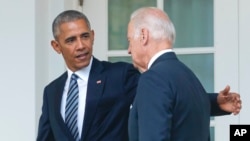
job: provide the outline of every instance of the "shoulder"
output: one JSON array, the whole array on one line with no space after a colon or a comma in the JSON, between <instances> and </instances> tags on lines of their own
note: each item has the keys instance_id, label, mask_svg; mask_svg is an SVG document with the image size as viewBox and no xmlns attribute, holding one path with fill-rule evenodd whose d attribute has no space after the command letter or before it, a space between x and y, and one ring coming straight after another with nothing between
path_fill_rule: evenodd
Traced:
<instances>
[{"instance_id":1,"label":"shoulder","mask_svg":"<svg viewBox=\"0 0 250 141\"><path fill-rule=\"evenodd\" d=\"M113 62L115 63L107 62L102 62L104 63L104 67L107 72L112 73L112 76L120 77L122 76L126 77L126 79L130 78L131 77L137 77L138 80L140 74L138 70L134 68L134 66L132 64L124 62Z\"/></svg>"},{"instance_id":2,"label":"shoulder","mask_svg":"<svg viewBox=\"0 0 250 141\"><path fill-rule=\"evenodd\" d=\"M106 75L110 78L115 78L115 80L117 80L122 79L123 81L132 80L130 81L134 80L136 82L138 81L140 74L140 73L131 63L123 62L113 62L103 61L95 60L93 64L92 69L93 72L98 72L98 70L101 74Z\"/></svg>"},{"instance_id":3,"label":"shoulder","mask_svg":"<svg viewBox=\"0 0 250 141\"><path fill-rule=\"evenodd\" d=\"M131 68L135 69L132 64L125 62L113 62L101 61L103 65L105 68L118 69L122 69Z\"/></svg>"},{"instance_id":4,"label":"shoulder","mask_svg":"<svg viewBox=\"0 0 250 141\"><path fill-rule=\"evenodd\" d=\"M94 57L93 66L92 64L92 69L98 69L106 72L110 72L111 70L111 72L116 71L116 73L120 73L124 71L129 71L129 70L137 72L137 71L131 63L123 62L122 61L118 62L117 62L101 61L95 58Z\"/></svg>"},{"instance_id":5,"label":"shoulder","mask_svg":"<svg viewBox=\"0 0 250 141\"><path fill-rule=\"evenodd\" d=\"M65 83L67 78L67 72L65 72L53 80L48 84L47 83L46 88L51 88L56 87Z\"/></svg>"}]
</instances>

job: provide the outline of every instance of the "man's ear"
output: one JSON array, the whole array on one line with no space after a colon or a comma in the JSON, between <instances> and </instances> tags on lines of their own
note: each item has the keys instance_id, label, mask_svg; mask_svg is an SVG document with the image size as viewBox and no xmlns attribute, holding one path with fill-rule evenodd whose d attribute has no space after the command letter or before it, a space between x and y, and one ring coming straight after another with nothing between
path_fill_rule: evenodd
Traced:
<instances>
[{"instance_id":1,"label":"man's ear","mask_svg":"<svg viewBox=\"0 0 250 141\"><path fill-rule=\"evenodd\" d=\"M59 54L61 54L61 49L59 44L56 40L52 40L51 43L51 45L55 51Z\"/></svg>"},{"instance_id":2,"label":"man's ear","mask_svg":"<svg viewBox=\"0 0 250 141\"><path fill-rule=\"evenodd\" d=\"M141 30L141 37L140 38L142 39L140 39L143 45L146 45L148 41L149 37L149 33L147 29L143 28Z\"/></svg>"},{"instance_id":3,"label":"man's ear","mask_svg":"<svg viewBox=\"0 0 250 141\"><path fill-rule=\"evenodd\" d=\"M94 30L91 30L92 38L92 44L94 44L95 34Z\"/></svg>"}]
</instances>

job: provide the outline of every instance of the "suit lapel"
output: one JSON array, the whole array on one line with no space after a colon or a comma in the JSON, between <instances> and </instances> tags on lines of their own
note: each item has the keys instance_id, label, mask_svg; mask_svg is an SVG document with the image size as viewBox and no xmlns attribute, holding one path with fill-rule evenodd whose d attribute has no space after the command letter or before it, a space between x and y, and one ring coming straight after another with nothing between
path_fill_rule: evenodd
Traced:
<instances>
[{"instance_id":1,"label":"suit lapel","mask_svg":"<svg viewBox=\"0 0 250 141\"><path fill-rule=\"evenodd\" d=\"M55 87L56 88L55 93L54 101L55 107L54 105L55 109L55 113L56 119L59 123L60 127L67 136L73 139L73 137L70 132L65 123L61 115L61 104L64 87L67 79L67 72L65 72L58 80L58 82Z\"/></svg>"},{"instance_id":2,"label":"suit lapel","mask_svg":"<svg viewBox=\"0 0 250 141\"><path fill-rule=\"evenodd\" d=\"M91 125L97 110L98 104L103 93L102 93L105 82L105 80L106 76L102 74L103 68L104 70L102 63L96 59L94 57L92 65L88 82L87 94L86 101L85 114L83 124L82 136L82 140L85 140L86 136L87 135Z\"/></svg>"}]
</instances>

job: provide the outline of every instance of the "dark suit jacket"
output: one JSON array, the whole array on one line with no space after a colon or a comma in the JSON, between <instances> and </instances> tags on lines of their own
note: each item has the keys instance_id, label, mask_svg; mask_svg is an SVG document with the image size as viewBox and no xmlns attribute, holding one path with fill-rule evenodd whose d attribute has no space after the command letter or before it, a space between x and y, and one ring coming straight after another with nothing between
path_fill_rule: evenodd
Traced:
<instances>
[{"instance_id":1,"label":"dark suit jacket","mask_svg":"<svg viewBox=\"0 0 250 141\"><path fill-rule=\"evenodd\" d=\"M139 73L131 64L123 63L117 63L101 62L94 58L91 69L88 84L85 114L83 125L82 136L81 141L128 141L128 133L127 128L128 120L128 116L131 104L135 95L135 92L139 75ZM44 92L42 111L42 114L39 121L39 127L38 132L37 141L73 141L73 137L71 135L62 118L60 111L61 101L64 87L67 77L66 71L65 73L45 87ZM102 80L100 84L97 83L98 80Z\"/></svg>"},{"instance_id":2,"label":"dark suit jacket","mask_svg":"<svg viewBox=\"0 0 250 141\"><path fill-rule=\"evenodd\" d=\"M210 109L210 103L209 98L200 82L191 70L178 60L174 52L170 52L162 55L153 63L150 69L141 75L138 85L137 92L129 118L129 137L130 141L208 141L209 137Z\"/></svg>"}]
</instances>

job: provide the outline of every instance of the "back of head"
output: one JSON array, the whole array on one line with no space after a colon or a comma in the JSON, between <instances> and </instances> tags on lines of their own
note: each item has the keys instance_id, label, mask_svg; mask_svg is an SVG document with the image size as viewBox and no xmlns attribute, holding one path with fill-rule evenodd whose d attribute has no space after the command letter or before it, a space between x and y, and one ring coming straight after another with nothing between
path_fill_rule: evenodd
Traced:
<instances>
[{"instance_id":1,"label":"back of head","mask_svg":"<svg viewBox=\"0 0 250 141\"><path fill-rule=\"evenodd\" d=\"M60 25L64 23L73 21L82 19L83 20L86 22L90 30L91 28L91 26L89 21L87 17L87 16L80 12L75 10L67 10L63 12L58 15L54 20L52 26L52 30L54 38L56 39L58 34L59 34L59 29Z\"/></svg>"},{"instance_id":2,"label":"back of head","mask_svg":"<svg viewBox=\"0 0 250 141\"><path fill-rule=\"evenodd\" d=\"M135 33L134 38L138 38L140 34L140 30L143 28L147 28L150 32L152 36L155 40L166 40L166 39L172 44L174 43L175 39L175 29L173 24L166 13L160 9L159 9L155 7L144 7L142 8L141 8L132 13L130 19L133 23L135 31Z\"/></svg>"}]
</instances>

